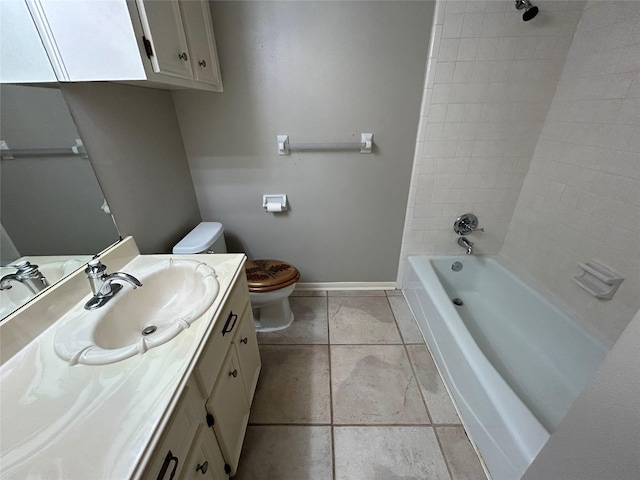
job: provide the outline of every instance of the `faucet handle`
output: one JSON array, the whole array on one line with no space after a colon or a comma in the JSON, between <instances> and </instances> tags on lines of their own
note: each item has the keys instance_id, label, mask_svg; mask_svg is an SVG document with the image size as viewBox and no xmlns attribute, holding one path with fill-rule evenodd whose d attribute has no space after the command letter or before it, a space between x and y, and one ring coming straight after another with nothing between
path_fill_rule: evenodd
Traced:
<instances>
[{"instance_id":1,"label":"faucet handle","mask_svg":"<svg viewBox=\"0 0 640 480\"><path fill-rule=\"evenodd\" d=\"M106 270L106 265L102 264L99 259L95 259L88 262L85 272L88 276L93 277L98 277L102 275Z\"/></svg>"},{"instance_id":2,"label":"faucet handle","mask_svg":"<svg viewBox=\"0 0 640 480\"><path fill-rule=\"evenodd\" d=\"M478 218L474 214L468 213L457 218L454 224L454 232L461 236L467 235L474 231L485 232L484 228L478 228Z\"/></svg>"}]
</instances>

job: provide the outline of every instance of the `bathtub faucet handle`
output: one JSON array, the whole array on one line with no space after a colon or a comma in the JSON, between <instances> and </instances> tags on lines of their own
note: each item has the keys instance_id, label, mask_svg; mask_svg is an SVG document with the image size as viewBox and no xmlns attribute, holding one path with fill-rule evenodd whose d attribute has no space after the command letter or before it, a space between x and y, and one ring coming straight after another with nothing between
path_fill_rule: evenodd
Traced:
<instances>
[{"instance_id":1,"label":"bathtub faucet handle","mask_svg":"<svg viewBox=\"0 0 640 480\"><path fill-rule=\"evenodd\" d=\"M478 219L475 215L471 213L467 213L459 217L455 220L453 228L456 234L463 236L463 235L467 235L474 231L484 232L486 230L483 228L478 228Z\"/></svg>"}]
</instances>

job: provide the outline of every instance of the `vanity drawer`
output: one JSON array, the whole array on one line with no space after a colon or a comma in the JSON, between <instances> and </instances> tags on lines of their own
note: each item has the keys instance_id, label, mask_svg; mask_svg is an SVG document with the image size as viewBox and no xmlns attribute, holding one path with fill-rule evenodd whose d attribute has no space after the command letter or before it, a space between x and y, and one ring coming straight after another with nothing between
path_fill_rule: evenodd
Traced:
<instances>
[{"instance_id":1,"label":"vanity drawer","mask_svg":"<svg viewBox=\"0 0 640 480\"><path fill-rule=\"evenodd\" d=\"M246 309L250 309L248 289L244 272L241 272L233 289L214 326L213 330L201 355L196 366L195 375L202 390L202 394L205 398L209 396L212 390L220 368L239 326Z\"/></svg>"}]
</instances>

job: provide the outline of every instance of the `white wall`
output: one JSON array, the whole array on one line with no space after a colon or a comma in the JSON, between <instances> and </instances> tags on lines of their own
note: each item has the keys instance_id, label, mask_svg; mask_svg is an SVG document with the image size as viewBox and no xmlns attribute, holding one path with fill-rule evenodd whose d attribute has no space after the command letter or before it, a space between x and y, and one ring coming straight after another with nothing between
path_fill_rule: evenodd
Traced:
<instances>
[{"instance_id":1,"label":"white wall","mask_svg":"<svg viewBox=\"0 0 640 480\"><path fill-rule=\"evenodd\" d=\"M636 480L640 475L640 371L638 367L640 361L640 310L620 337L589 384L585 388L525 474L522 480L548 480L552 479L573 480Z\"/></svg>"},{"instance_id":2,"label":"white wall","mask_svg":"<svg viewBox=\"0 0 640 480\"><path fill-rule=\"evenodd\" d=\"M470 236L478 253L494 254L500 251L526 173L561 72L572 37L584 6L584 2L548 1L533 2L541 8L538 17L525 23L511 1L478 0L460 1L438 1L429 56L426 81L402 246L401 267L408 254L439 254L462 253L452 229L454 220L463 213L474 212L487 232Z\"/></svg>"},{"instance_id":3,"label":"white wall","mask_svg":"<svg viewBox=\"0 0 640 480\"><path fill-rule=\"evenodd\" d=\"M210 2L224 85L224 93L188 91L174 92L173 96L203 219L223 222L230 250L243 250L251 257L281 258L297 265L305 282L393 282L396 278L417 126L433 3L429 2L258 2ZM375 133L373 155L345 152L294 152L289 156L276 155L276 134L289 134L292 142L359 142L361 132ZM283 215L266 214L261 205L264 193L288 193L291 211Z\"/></svg>"},{"instance_id":4,"label":"white wall","mask_svg":"<svg viewBox=\"0 0 640 480\"><path fill-rule=\"evenodd\" d=\"M545 290L570 308L578 318L612 345L640 306L640 35L640 2L594 2L588 2L574 39L518 201L502 252L515 268L525 272ZM579 288L571 278L581 272L576 264L592 260L601 261L626 279L612 300L598 300Z\"/></svg>"}]
</instances>

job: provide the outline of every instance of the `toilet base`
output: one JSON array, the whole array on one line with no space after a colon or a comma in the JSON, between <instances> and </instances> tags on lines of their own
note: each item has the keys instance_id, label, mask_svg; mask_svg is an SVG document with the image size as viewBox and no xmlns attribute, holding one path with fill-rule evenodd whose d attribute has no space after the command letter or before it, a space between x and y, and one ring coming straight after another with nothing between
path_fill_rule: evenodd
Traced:
<instances>
[{"instance_id":1,"label":"toilet base","mask_svg":"<svg viewBox=\"0 0 640 480\"><path fill-rule=\"evenodd\" d=\"M253 315L256 332L274 332L288 328L292 323L294 319L294 316L287 299L283 301L261 307L253 308Z\"/></svg>"},{"instance_id":2,"label":"toilet base","mask_svg":"<svg viewBox=\"0 0 640 480\"><path fill-rule=\"evenodd\" d=\"M282 330L289 327L292 323L294 319L294 315L290 307L289 296L295 288L295 284L276 291L258 293L250 292L250 299L251 301L255 326L257 332L272 332Z\"/></svg>"}]
</instances>

